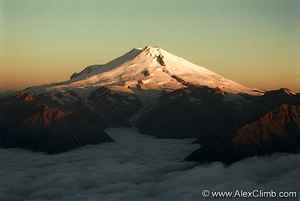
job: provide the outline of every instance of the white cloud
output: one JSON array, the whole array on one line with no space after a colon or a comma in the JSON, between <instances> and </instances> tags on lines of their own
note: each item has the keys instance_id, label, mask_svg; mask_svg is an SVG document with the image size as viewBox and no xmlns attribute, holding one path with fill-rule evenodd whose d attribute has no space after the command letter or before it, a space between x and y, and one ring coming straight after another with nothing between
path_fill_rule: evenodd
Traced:
<instances>
[{"instance_id":1,"label":"white cloud","mask_svg":"<svg viewBox=\"0 0 300 201\"><path fill-rule=\"evenodd\" d=\"M292 155L278 154L270 157L260 158L251 158L236 163L229 167L225 167L220 163L214 163L207 165L194 166L195 163L183 162L184 158L199 146L190 143L194 140L158 139L139 134L133 129L110 129L109 133L117 142L86 147L66 153L52 156L13 149L8 150L0 149L0 156L1 165L0 172L0 201L7 201L110 201L197 201L203 199L201 193L202 189L217 190L248 189L261 188L265 190L273 189L283 191L300 191L300 186L298 180L300 176L300 155Z\"/></svg>"}]
</instances>

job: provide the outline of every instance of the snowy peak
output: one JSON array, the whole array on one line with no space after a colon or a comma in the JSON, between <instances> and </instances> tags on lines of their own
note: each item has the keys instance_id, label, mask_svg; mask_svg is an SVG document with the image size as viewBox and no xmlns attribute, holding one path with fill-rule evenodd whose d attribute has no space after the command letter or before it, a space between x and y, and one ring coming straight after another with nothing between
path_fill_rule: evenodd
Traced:
<instances>
[{"instance_id":1,"label":"snowy peak","mask_svg":"<svg viewBox=\"0 0 300 201\"><path fill-rule=\"evenodd\" d=\"M296 92L293 91L287 88L282 88L278 91L280 91L285 94L289 96L296 96L297 95Z\"/></svg>"},{"instance_id":2,"label":"snowy peak","mask_svg":"<svg viewBox=\"0 0 300 201\"><path fill-rule=\"evenodd\" d=\"M145 46L142 50L142 52L143 52L147 55L149 55L153 57L157 57L157 56L161 55L161 49L158 47L149 46Z\"/></svg>"},{"instance_id":3,"label":"snowy peak","mask_svg":"<svg viewBox=\"0 0 300 201\"><path fill-rule=\"evenodd\" d=\"M76 80L83 79L96 74L101 73L106 71L111 70L116 67L121 65L133 59L138 55L140 54L142 50L139 48L134 48L125 54L103 65L92 65L87 67L79 73L75 73L71 76L71 80Z\"/></svg>"},{"instance_id":4,"label":"snowy peak","mask_svg":"<svg viewBox=\"0 0 300 201\"><path fill-rule=\"evenodd\" d=\"M159 57L163 57L163 54L164 50L158 47L147 46L142 49L142 54L147 55L145 56L149 56L155 59Z\"/></svg>"},{"instance_id":5,"label":"snowy peak","mask_svg":"<svg viewBox=\"0 0 300 201\"><path fill-rule=\"evenodd\" d=\"M68 81L61 83L46 86L46 91L54 89L59 90L67 88L73 90L100 87L111 87L125 90L132 89L133 91L142 90L156 90L154 91L166 90L170 91L180 89L190 85L197 86L206 86L210 88L217 88L225 92L236 93L245 93L255 95L259 95L262 93L225 78L224 77L205 68L192 63L161 48L151 46L147 46L143 48L135 48L121 56L103 65L92 65L87 67L78 73L74 73Z\"/></svg>"},{"instance_id":6,"label":"snowy peak","mask_svg":"<svg viewBox=\"0 0 300 201\"><path fill-rule=\"evenodd\" d=\"M297 94L293 91L287 88L279 88L281 89L268 91L264 94L267 96L296 96Z\"/></svg>"},{"instance_id":7,"label":"snowy peak","mask_svg":"<svg viewBox=\"0 0 300 201\"><path fill-rule=\"evenodd\" d=\"M146 46L145 48L134 48L128 52L121 56L103 65L94 65L88 66L83 70L79 73L75 73L71 76L71 80L76 81L83 79L102 73L109 71L124 65L124 64L129 63L149 63L153 65L157 59L158 60L159 60L163 58L160 47L158 48L150 46Z\"/></svg>"}]
</instances>

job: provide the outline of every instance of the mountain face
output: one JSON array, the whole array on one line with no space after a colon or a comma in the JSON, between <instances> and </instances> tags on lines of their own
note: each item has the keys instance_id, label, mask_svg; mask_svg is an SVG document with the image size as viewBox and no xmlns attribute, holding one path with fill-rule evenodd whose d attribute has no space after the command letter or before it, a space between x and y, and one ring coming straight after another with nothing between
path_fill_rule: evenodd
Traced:
<instances>
[{"instance_id":1,"label":"mountain face","mask_svg":"<svg viewBox=\"0 0 300 201\"><path fill-rule=\"evenodd\" d=\"M6 148L12 148L16 147L28 149L35 151L51 153L59 153L88 144L95 144L103 142L111 142L112 140L104 131L106 124L99 116L81 104L78 103L64 107L56 103L49 100L43 96L33 96L25 94L20 94L15 96L5 98L0 100L0 146Z\"/></svg>"},{"instance_id":2,"label":"mountain face","mask_svg":"<svg viewBox=\"0 0 300 201\"><path fill-rule=\"evenodd\" d=\"M139 120L137 125L142 132L162 138L197 138L197 143L201 144L201 148L190 155L187 159L195 161L204 162L220 161L229 164L247 157L258 155L264 155L276 152L289 152L294 153L300 151L299 147L300 139L300 126L299 121L300 113L299 109L300 105L300 96L293 93L289 93L284 89L270 91L261 96L255 96L231 94L225 93L219 90L213 89L206 87L188 87L184 89L175 91L170 95L161 96L159 103L150 111L142 116Z\"/></svg>"},{"instance_id":3,"label":"mountain face","mask_svg":"<svg viewBox=\"0 0 300 201\"><path fill-rule=\"evenodd\" d=\"M194 160L202 162L220 161L229 164L247 157L263 155L268 155L276 152L295 153L299 152L300 134L300 96L296 94L292 95L285 93L281 93L282 89L277 91L273 91L262 96L253 99L248 103L244 105L246 109L241 112L239 123L225 131L222 140L203 141L198 143L203 144L203 148L196 151L189 156L186 160ZM270 98L270 94L274 95L278 98L276 100L272 95ZM228 125L231 123L227 121Z\"/></svg>"},{"instance_id":4,"label":"mountain face","mask_svg":"<svg viewBox=\"0 0 300 201\"><path fill-rule=\"evenodd\" d=\"M103 130L108 127L121 126L134 126L146 134L152 135L163 138L197 138L197 143L201 144L201 148L190 155L186 160L194 160L202 162L219 161L230 163L249 156L268 154L276 152L298 152L299 136L300 97L289 89L283 89L264 92L246 87L197 65L191 63L160 48L146 46L142 49L134 49L120 57L106 64L89 66L78 73L73 73L69 80L59 83L33 87L21 91L16 95L0 98L0 147L18 147L51 153L57 153L85 145L112 141Z\"/></svg>"},{"instance_id":5,"label":"mountain face","mask_svg":"<svg viewBox=\"0 0 300 201\"><path fill-rule=\"evenodd\" d=\"M149 90L155 90L159 91L164 90L171 91L183 88L187 85L203 86L207 86L211 88L218 88L226 92L236 93L259 94L260 92L249 88L235 82L227 79L205 68L196 65L182 58L176 56L160 48L150 47L148 46L142 49L134 49L120 57L104 65L95 65L89 66L79 73L75 73L72 75L70 80L60 83L44 86L34 87L29 89L28 92L35 93L43 93L58 90L71 90L76 91L80 94L80 89L85 88L93 88L101 86L108 87L119 87L118 91L123 88L125 90L130 89L131 91L140 89Z\"/></svg>"}]
</instances>

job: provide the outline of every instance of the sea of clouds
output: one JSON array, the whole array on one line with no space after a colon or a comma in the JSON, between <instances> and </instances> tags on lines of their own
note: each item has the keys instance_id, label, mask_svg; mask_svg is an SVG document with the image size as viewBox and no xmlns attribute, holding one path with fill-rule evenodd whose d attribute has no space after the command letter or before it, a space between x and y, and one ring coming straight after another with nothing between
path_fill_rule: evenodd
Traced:
<instances>
[{"instance_id":1,"label":"sea of clouds","mask_svg":"<svg viewBox=\"0 0 300 201\"><path fill-rule=\"evenodd\" d=\"M208 200L202 196L202 190L219 191L246 190L261 189L265 191L271 190L280 191L296 191L300 200L300 154L276 154L270 157L250 158L236 163L228 167L218 162L206 165L199 165L195 163L182 161L186 156L199 147L199 145L192 144L193 140L159 139L140 134L135 129L119 128L107 130L110 135L116 142L85 147L65 153L51 156L39 153L34 153L17 149L0 149L0 201L191 201ZM243 201L252 199L239 199ZM264 200L275 200L273 199L260 199Z\"/></svg>"}]
</instances>

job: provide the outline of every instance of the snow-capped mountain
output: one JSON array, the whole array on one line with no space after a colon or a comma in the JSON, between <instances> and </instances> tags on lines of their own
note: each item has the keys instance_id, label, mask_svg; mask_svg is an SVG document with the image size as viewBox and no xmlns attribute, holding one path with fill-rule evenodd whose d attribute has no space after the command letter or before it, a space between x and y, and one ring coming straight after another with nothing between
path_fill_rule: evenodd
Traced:
<instances>
[{"instance_id":1,"label":"snow-capped mountain","mask_svg":"<svg viewBox=\"0 0 300 201\"><path fill-rule=\"evenodd\" d=\"M106 64L89 66L78 73L74 73L69 80L59 83L28 88L14 95L0 98L0 147L17 147L52 153L62 152L89 144L109 142L114 141L104 132L107 127L123 126L136 127L143 133L164 138L196 138L202 147L186 159L195 160L202 162L221 161L229 164L246 157L281 152L300 152L299 145L300 117L300 96L291 90L283 88L278 90L264 92L246 87L209 70L174 55L160 48L148 46L142 49L134 49L120 57Z\"/></svg>"},{"instance_id":2,"label":"snow-capped mountain","mask_svg":"<svg viewBox=\"0 0 300 201\"><path fill-rule=\"evenodd\" d=\"M236 93L242 93L254 95L262 94L261 92L244 86L231 80L225 78L218 74L190 62L184 59L174 55L160 48L156 47L147 46L143 49L137 48L133 49L119 58L115 59L108 63L103 65L95 65L89 66L80 72L72 75L70 80L60 83L43 86L33 87L27 90L27 92L34 93L43 93L51 91L58 91L71 90L78 93L80 96L88 94L96 87L104 86L115 90L131 92L138 90L153 90L160 91L164 90L171 91L183 88L188 85L201 86L207 86L211 88L217 88L225 92Z\"/></svg>"}]
</instances>

